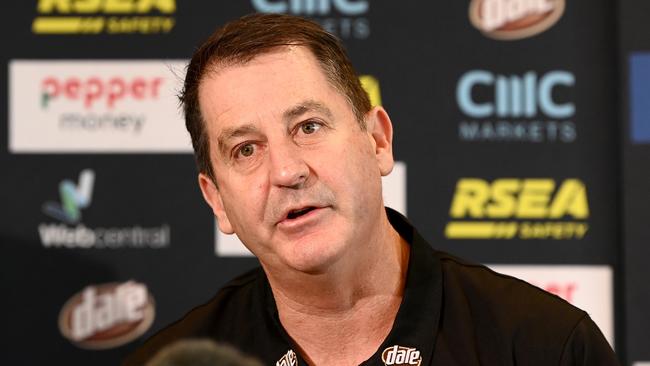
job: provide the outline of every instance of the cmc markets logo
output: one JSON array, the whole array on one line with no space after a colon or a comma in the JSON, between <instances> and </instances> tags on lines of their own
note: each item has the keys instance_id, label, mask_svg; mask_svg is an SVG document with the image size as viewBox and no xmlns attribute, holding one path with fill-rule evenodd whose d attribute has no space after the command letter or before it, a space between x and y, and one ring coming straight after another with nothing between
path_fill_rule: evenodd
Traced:
<instances>
[{"instance_id":1,"label":"cmc markets logo","mask_svg":"<svg viewBox=\"0 0 650 366\"><path fill-rule=\"evenodd\" d=\"M503 178L491 182L478 178L462 178L457 183L449 213L451 219L446 226L445 236L450 239L583 239L588 230L589 208L585 184L580 179L567 179L561 182L545 178L525 179Z\"/></svg>"},{"instance_id":2,"label":"cmc markets logo","mask_svg":"<svg viewBox=\"0 0 650 366\"><path fill-rule=\"evenodd\" d=\"M569 71L555 70L540 74L531 70L521 75L502 75L484 70L472 70L465 73L459 78L456 89L456 99L459 109L466 117L459 122L459 140L464 141L566 142L573 142L577 137L576 125L572 120L576 112L575 104L571 101L571 93L575 84L575 75Z\"/></svg>"},{"instance_id":3,"label":"cmc markets logo","mask_svg":"<svg viewBox=\"0 0 650 366\"><path fill-rule=\"evenodd\" d=\"M395 345L387 348L382 352L382 360L386 366L396 365L394 366L403 365L409 365L418 366L422 363L422 358L420 352L416 348L412 348Z\"/></svg>"},{"instance_id":4,"label":"cmc markets logo","mask_svg":"<svg viewBox=\"0 0 650 366\"><path fill-rule=\"evenodd\" d=\"M81 210L90 207L95 177L95 172L87 168L80 173L78 184L74 184L71 180L65 179L59 185L60 202L47 201L43 206L43 213L61 222L58 223L41 223L38 227L41 243L45 248L80 248L84 249L99 248L163 248L169 246L170 240L170 227L165 224L158 227L143 227L139 226L127 227L88 227L81 222Z\"/></svg>"},{"instance_id":5,"label":"cmc markets logo","mask_svg":"<svg viewBox=\"0 0 650 366\"><path fill-rule=\"evenodd\" d=\"M288 13L296 15L312 17L317 21L329 32L343 38L347 38L364 39L369 37L371 31L369 19L365 17L369 9L370 0L257 0L251 0L254 8L257 12L270 13Z\"/></svg>"},{"instance_id":6,"label":"cmc markets logo","mask_svg":"<svg viewBox=\"0 0 650 366\"><path fill-rule=\"evenodd\" d=\"M36 34L98 34L102 33L113 34L158 34L171 32L175 24L176 0L39 0L37 4L37 15L32 24L32 32Z\"/></svg>"},{"instance_id":7,"label":"cmc markets logo","mask_svg":"<svg viewBox=\"0 0 650 366\"><path fill-rule=\"evenodd\" d=\"M65 303L59 315L59 328L63 336L79 347L90 349L105 349L117 347L135 339L147 331L153 322L155 314L154 300L144 284L129 281L124 283L113 283L88 286Z\"/></svg>"},{"instance_id":8,"label":"cmc markets logo","mask_svg":"<svg viewBox=\"0 0 650 366\"><path fill-rule=\"evenodd\" d=\"M565 0L471 0L469 11L470 22L485 35L491 38L501 40L513 40L526 38L545 31L557 22L564 12Z\"/></svg>"}]
</instances>

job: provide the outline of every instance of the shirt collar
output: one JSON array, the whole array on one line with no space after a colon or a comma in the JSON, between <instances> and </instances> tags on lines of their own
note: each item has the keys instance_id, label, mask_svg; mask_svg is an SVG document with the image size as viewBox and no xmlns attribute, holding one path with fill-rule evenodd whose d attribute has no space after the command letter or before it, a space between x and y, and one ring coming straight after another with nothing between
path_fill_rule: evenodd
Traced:
<instances>
[{"instance_id":1,"label":"shirt collar","mask_svg":"<svg viewBox=\"0 0 650 366\"><path fill-rule=\"evenodd\" d=\"M404 216L390 208L386 208L389 221L396 230L411 246L404 296L390 333L375 353L361 365L383 365L382 354L395 350L403 350L412 349L419 352L421 357L421 365L430 365L432 359L440 317L442 298L442 276L441 265L439 260L430 246ZM266 310L273 325L279 332L287 350L277 349L278 361L295 348L291 339L279 320L276 304L267 280L261 281L264 288L266 300ZM298 366L307 364L296 351Z\"/></svg>"}]
</instances>

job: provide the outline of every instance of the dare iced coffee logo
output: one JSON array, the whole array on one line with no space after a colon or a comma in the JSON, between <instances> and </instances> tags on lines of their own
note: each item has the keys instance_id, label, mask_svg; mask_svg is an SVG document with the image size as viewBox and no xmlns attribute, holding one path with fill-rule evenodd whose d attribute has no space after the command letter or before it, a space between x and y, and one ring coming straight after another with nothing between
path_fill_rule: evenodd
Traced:
<instances>
[{"instance_id":1,"label":"dare iced coffee logo","mask_svg":"<svg viewBox=\"0 0 650 366\"><path fill-rule=\"evenodd\" d=\"M95 349L104 349L117 347L133 340L148 330L152 323L155 315L154 302L145 285L131 281L119 284L117 283L89 286L66 302L59 315L59 327L62 334L74 344L82 348Z\"/></svg>"},{"instance_id":2,"label":"dare iced coffee logo","mask_svg":"<svg viewBox=\"0 0 650 366\"><path fill-rule=\"evenodd\" d=\"M565 5L564 0L472 0L469 11L471 23L484 34L488 37L501 40L515 40L529 37L542 32L549 28L557 22L563 14Z\"/></svg>"},{"instance_id":3,"label":"dare iced coffee logo","mask_svg":"<svg viewBox=\"0 0 650 366\"><path fill-rule=\"evenodd\" d=\"M420 352L416 348L412 348L395 345L387 348L382 352L382 360L386 366L389 366L393 365L397 366L402 365L409 365L418 366L422 363L422 358Z\"/></svg>"}]
</instances>

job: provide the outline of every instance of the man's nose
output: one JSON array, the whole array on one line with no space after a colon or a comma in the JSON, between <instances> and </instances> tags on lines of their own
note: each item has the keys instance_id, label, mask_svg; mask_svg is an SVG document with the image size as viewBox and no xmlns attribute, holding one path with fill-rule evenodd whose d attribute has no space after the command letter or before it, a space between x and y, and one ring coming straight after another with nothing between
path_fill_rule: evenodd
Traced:
<instances>
[{"instance_id":1,"label":"man's nose","mask_svg":"<svg viewBox=\"0 0 650 366\"><path fill-rule=\"evenodd\" d=\"M277 186L298 189L302 187L308 179L310 172L309 167L303 159L298 147L288 144L281 146L275 145L270 149L271 167L270 177L271 183Z\"/></svg>"}]
</instances>

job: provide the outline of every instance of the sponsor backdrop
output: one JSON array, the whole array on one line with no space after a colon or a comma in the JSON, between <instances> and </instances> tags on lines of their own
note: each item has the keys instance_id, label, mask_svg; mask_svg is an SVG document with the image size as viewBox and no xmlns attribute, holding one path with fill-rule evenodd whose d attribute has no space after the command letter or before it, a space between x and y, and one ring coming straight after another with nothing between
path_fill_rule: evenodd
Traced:
<instances>
[{"instance_id":1,"label":"sponsor backdrop","mask_svg":"<svg viewBox=\"0 0 650 366\"><path fill-rule=\"evenodd\" d=\"M258 264L236 237L221 235L198 189L190 142L175 96L183 82L184 67L194 48L220 24L250 12L284 12L313 18L343 40L373 103L385 106L394 121L397 168L383 183L386 203L407 215L434 246L524 279L587 310L625 362L649 362L650 294L647 288L649 250L643 212L650 206L648 163L650 156L650 42L635 35L650 31L644 16L650 9L642 0L581 2L569 0L469 0L448 2L344 0L246 0L212 3L169 0L33 0L5 3L0 36L3 40L0 105L5 121L0 131L1 262L5 344L0 355L1 364L39 364L50 363L113 365L157 330L209 298L229 279Z\"/></svg>"}]
</instances>

